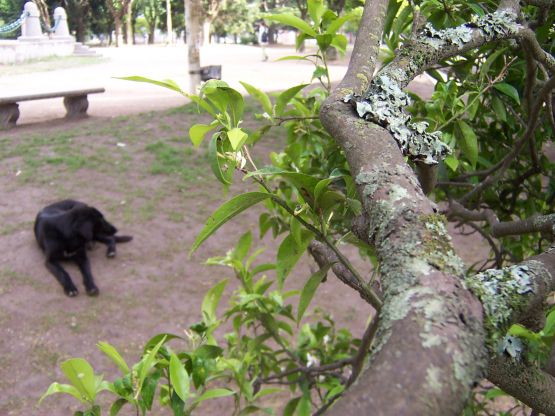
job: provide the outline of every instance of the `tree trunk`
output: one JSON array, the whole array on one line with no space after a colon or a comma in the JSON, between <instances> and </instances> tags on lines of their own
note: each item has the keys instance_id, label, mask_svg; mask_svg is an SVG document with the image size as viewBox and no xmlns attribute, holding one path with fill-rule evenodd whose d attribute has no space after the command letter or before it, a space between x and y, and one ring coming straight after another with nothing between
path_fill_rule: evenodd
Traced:
<instances>
[{"instance_id":1,"label":"tree trunk","mask_svg":"<svg viewBox=\"0 0 555 416\"><path fill-rule=\"evenodd\" d=\"M121 20L120 16L114 16L115 36L115 47L119 47L122 42L121 33Z\"/></svg>"},{"instance_id":2,"label":"tree trunk","mask_svg":"<svg viewBox=\"0 0 555 416\"><path fill-rule=\"evenodd\" d=\"M200 84L200 53L199 49L200 45L200 34L202 10L200 0L185 0L186 37L188 50L188 67L190 84L189 85L189 93L195 93L197 88Z\"/></svg>"},{"instance_id":3,"label":"tree trunk","mask_svg":"<svg viewBox=\"0 0 555 416\"><path fill-rule=\"evenodd\" d=\"M202 25L203 39L203 45L209 45L211 42L211 36L210 34L212 22L210 18L205 18L205 19Z\"/></svg>"},{"instance_id":4,"label":"tree trunk","mask_svg":"<svg viewBox=\"0 0 555 416\"><path fill-rule=\"evenodd\" d=\"M167 43L169 44L173 44L174 40L173 39L173 35L172 14L171 4L170 0L166 0L166 4L167 24Z\"/></svg>"},{"instance_id":5,"label":"tree trunk","mask_svg":"<svg viewBox=\"0 0 555 416\"><path fill-rule=\"evenodd\" d=\"M135 44L134 43L133 23L132 25L133 20L132 7L133 0L131 0L127 8L126 21L126 43L129 45Z\"/></svg>"}]
</instances>

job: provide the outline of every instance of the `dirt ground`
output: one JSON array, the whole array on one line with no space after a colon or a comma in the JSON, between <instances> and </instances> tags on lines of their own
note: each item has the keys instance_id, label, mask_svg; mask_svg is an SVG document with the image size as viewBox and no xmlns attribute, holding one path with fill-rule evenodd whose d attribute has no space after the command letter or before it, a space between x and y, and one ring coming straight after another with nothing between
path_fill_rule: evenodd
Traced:
<instances>
[{"instance_id":1,"label":"dirt ground","mask_svg":"<svg viewBox=\"0 0 555 416\"><path fill-rule=\"evenodd\" d=\"M35 103L22 111L22 126L0 133L0 350L0 415L68 415L77 409L75 400L58 395L48 398L38 409L37 400L52 381L64 381L58 365L65 359L77 356L87 358L96 370L110 378L116 374L116 369L96 348L97 341L107 341L117 347L129 362L135 362L145 341L159 332L181 333L200 318L199 312L203 295L214 283L232 275L228 270L202 264L208 257L223 254L232 247L243 232L257 223L260 210L250 210L224 226L189 259L188 251L204 220L226 197L210 172L202 149L197 153L185 139L188 127L199 118L187 109L174 108L183 103L183 98L168 99L164 92L149 99L141 96L132 97L133 105L126 105L130 90L121 90L91 100L91 118L82 121L67 122L51 112L53 106ZM124 233L135 236L132 242L120 245L116 259L106 259L103 246L90 252L93 273L101 292L98 298L85 296L77 269L68 264L67 269L82 292L75 298L65 297L59 285L44 267L42 255L35 243L31 226L40 207L62 198L73 198L95 205ZM369 315L369 307L348 289L333 278L318 290L316 304L331 312L340 326L347 326L359 337ZM27 79L44 85L51 76L63 77L67 72L56 70L0 77L0 86ZM312 263L305 259L288 280L290 287L299 289L311 271ZM260 261L273 261L278 243L266 238L262 243L269 247ZM97 70L107 62L75 68L75 79ZM463 246L466 258L471 259L483 250L483 246L472 243ZM275 143L260 146L257 153L260 159ZM231 189L231 194L248 188L248 184L241 183ZM257 50L250 49L245 62L254 62ZM266 77L258 64L251 72ZM203 414L222 414L221 408ZM125 88L133 89L137 84L128 83ZM157 113L147 111L168 109Z\"/></svg>"}]
</instances>

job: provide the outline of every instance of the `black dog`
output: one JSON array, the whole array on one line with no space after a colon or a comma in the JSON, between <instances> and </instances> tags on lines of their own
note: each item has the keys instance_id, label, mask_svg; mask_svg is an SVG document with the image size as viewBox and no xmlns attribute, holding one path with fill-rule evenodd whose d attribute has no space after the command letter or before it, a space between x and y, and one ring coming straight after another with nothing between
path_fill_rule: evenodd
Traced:
<instances>
[{"instance_id":1,"label":"black dog","mask_svg":"<svg viewBox=\"0 0 555 416\"><path fill-rule=\"evenodd\" d=\"M45 207L37 215L34 226L34 233L39 246L44 251L46 258L45 264L47 268L56 278L62 286L66 295L72 297L77 295L78 291L67 272L62 267L58 261L65 260L73 260L78 266L83 276L83 281L88 295L93 296L98 295L99 291L94 282L86 250L95 240L107 245L107 257L114 257L116 253L116 243L132 241L132 236L116 236L117 229L105 219L101 212L96 209L81 202L72 200L64 200Z\"/></svg>"}]
</instances>

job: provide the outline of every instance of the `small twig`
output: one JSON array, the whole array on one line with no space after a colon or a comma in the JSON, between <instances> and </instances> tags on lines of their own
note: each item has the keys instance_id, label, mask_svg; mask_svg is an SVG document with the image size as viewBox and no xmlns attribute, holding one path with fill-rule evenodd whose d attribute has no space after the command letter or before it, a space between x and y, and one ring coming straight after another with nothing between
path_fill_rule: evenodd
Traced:
<instances>
[{"instance_id":1,"label":"small twig","mask_svg":"<svg viewBox=\"0 0 555 416\"><path fill-rule=\"evenodd\" d=\"M305 117L277 117L274 119L279 120L278 126L279 125L280 125L284 123L284 122L298 120L312 120L319 119L319 116L307 116Z\"/></svg>"},{"instance_id":2,"label":"small twig","mask_svg":"<svg viewBox=\"0 0 555 416\"><path fill-rule=\"evenodd\" d=\"M378 313L372 319L370 323L367 327L363 336L361 340L361 344L358 351L357 355L353 358L353 366L351 375L347 383L347 387L351 386L358 377L363 368L364 360L367 354L376 333L378 327L379 319Z\"/></svg>"}]
</instances>

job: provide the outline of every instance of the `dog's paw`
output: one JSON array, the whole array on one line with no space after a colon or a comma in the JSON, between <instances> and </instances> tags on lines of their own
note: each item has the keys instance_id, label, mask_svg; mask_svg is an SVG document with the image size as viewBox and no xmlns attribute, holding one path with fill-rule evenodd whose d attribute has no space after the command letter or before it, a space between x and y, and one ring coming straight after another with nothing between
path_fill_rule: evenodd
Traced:
<instances>
[{"instance_id":1,"label":"dog's paw","mask_svg":"<svg viewBox=\"0 0 555 416\"><path fill-rule=\"evenodd\" d=\"M69 297L74 297L78 295L78 291L77 288L67 288L69 289L64 289L65 294Z\"/></svg>"},{"instance_id":2,"label":"dog's paw","mask_svg":"<svg viewBox=\"0 0 555 416\"><path fill-rule=\"evenodd\" d=\"M108 252L107 250L106 256L109 258L114 258L116 255L116 251L114 250L109 250Z\"/></svg>"},{"instance_id":3,"label":"dog's paw","mask_svg":"<svg viewBox=\"0 0 555 416\"><path fill-rule=\"evenodd\" d=\"M87 295L92 296L97 296L99 293L99 289L97 287L93 287L91 288L87 288Z\"/></svg>"}]
</instances>

